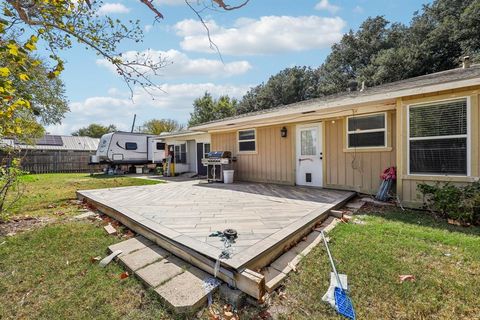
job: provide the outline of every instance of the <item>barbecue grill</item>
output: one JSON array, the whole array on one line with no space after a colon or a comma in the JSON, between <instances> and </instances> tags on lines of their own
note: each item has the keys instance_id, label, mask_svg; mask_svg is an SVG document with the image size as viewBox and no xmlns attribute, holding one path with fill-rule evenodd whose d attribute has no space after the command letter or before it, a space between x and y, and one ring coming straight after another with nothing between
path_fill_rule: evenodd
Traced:
<instances>
[{"instance_id":1,"label":"barbecue grill","mask_svg":"<svg viewBox=\"0 0 480 320\"><path fill-rule=\"evenodd\" d=\"M209 182L214 181L219 182L223 182L223 171L231 169L232 165L232 156L231 152L227 151L210 151L206 156L206 157L202 159L202 164L207 166L207 179Z\"/></svg>"}]
</instances>

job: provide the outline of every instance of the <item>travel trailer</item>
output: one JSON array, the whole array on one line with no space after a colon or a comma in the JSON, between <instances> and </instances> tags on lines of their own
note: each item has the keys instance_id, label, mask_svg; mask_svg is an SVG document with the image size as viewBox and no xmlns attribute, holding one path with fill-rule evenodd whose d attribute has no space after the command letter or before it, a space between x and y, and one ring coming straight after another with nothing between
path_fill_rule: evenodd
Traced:
<instances>
[{"instance_id":1,"label":"travel trailer","mask_svg":"<svg viewBox=\"0 0 480 320\"><path fill-rule=\"evenodd\" d=\"M125 132L114 132L103 135L101 138L95 155L91 156L90 164L108 164L112 167L122 165L137 166L162 163L165 158L165 144L159 136L149 134Z\"/></svg>"}]
</instances>

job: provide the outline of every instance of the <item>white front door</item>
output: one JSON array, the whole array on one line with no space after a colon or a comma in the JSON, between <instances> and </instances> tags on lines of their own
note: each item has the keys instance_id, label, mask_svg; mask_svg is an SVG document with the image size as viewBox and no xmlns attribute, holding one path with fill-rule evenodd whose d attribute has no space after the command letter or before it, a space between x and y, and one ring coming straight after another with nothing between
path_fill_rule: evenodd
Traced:
<instances>
[{"instance_id":1,"label":"white front door","mask_svg":"<svg viewBox=\"0 0 480 320\"><path fill-rule=\"evenodd\" d=\"M323 184L323 175L322 164L323 160L322 143L322 123L312 123L314 124L298 125L296 129L296 184L300 185L321 187Z\"/></svg>"}]
</instances>

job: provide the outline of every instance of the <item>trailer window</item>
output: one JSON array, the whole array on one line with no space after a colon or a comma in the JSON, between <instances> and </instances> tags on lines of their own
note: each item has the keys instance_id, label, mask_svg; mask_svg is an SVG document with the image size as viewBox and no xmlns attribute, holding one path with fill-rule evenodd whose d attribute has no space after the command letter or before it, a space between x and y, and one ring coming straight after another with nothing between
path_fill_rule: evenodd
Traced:
<instances>
[{"instance_id":1,"label":"trailer window","mask_svg":"<svg viewBox=\"0 0 480 320\"><path fill-rule=\"evenodd\" d=\"M125 145L125 149L128 150L137 150L137 143L131 142L126 142Z\"/></svg>"},{"instance_id":2,"label":"trailer window","mask_svg":"<svg viewBox=\"0 0 480 320\"><path fill-rule=\"evenodd\" d=\"M156 149L159 150L165 150L165 143L159 142L157 142L156 145Z\"/></svg>"}]
</instances>

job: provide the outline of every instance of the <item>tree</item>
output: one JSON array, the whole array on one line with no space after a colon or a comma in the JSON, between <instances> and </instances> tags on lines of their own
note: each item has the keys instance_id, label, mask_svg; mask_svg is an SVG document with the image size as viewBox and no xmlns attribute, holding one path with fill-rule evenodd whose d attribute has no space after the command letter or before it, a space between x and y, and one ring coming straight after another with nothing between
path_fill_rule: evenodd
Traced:
<instances>
[{"instance_id":1,"label":"tree","mask_svg":"<svg viewBox=\"0 0 480 320\"><path fill-rule=\"evenodd\" d=\"M181 130L185 127L177 121L176 120L168 119L152 119L150 120L145 122L142 127L142 132L157 135L161 134L163 132L172 132Z\"/></svg>"},{"instance_id":2,"label":"tree","mask_svg":"<svg viewBox=\"0 0 480 320\"><path fill-rule=\"evenodd\" d=\"M356 32L350 31L344 35L340 41L332 46L331 52L322 64L315 71L304 67L288 68L271 77L268 81L249 90L242 98L239 104L238 113L252 112L317 97L330 95L346 91L351 83L365 83L368 87L450 69L457 67L461 57L469 55L474 62L480 62L480 2L475 0L437 0L424 6L421 12L415 13L409 26L398 23L391 23L381 16L366 19Z\"/></svg>"},{"instance_id":3,"label":"tree","mask_svg":"<svg viewBox=\"0 0 480 320\"><path fill-rule=\"evenodd\" d=\"M212 98L211 93L205 92L204 96L199 98L195 99L193 104L194 110L190 115L190 119L188 125L193 126L215 120L221 119L232 116L236 114L237 100L233 99L226 95L221 96L217 99Z\"/></svg>"},{"instance_id":4,"label":"tree","mask_svg":"<svg viewBox=\"0 0 480 320\"><path fill-rule=\"evenodd\" d=\"M73 136L86 136L94 138L99 138L105 134L117 131L117 129L115 125L111 124L107 126L104 126L100 124L93 123L86 127L80 129L72 133Z\"/></svg>"},{"instance_id":5,"label":"tree","mask_svg":"<svg viewBox=\"0 0 480 320\"><path fill-rule=\"evenodd\" d=\"M237 109L237 113L242 113L256 111L270 108L281 105L285 105L313 98L317 96L316 89L318 85L318 77L316 72L310 67L293 67L284 69L275 75L270 77L268 81L250 89L244 96L240 102Z\"/></svg>"},{"instance_id":6,"label":"tree","mask_svg":"<svg viewBox=\"0 0 480 320\"><path fill-rule=\"evenodd\" d=\"M82 45L113 64L117 72L123 79L132 93L135 87L140 87L152 94L160 90L152 79L167 62L161 57L153 57L147 54L139 54L132 58L123 57L118 48L126 41L141 42L143 34L139 21L128 20L128 23L105 16L98 15L98 9L103 3L99 1L79 0L5 0L0 3L0 101L0 138L6 136L15 136L26 131L35 131L40 129L29 93L15 88L14 81L22 81L27 83L34 78L34 69L42 63L37 59L29 59L37 50L37 42L41 42L41 47L46 48L49 59L45 65L49 65L48 79L58 78L65 66L58 52L71 48L75 43ZM238 9L247 4L249 0L233 5L220 0L198 1L193 3L185 2L203 22L201 14L205 8L214 9L219 8L226 11ZM153 12L155 19L162 19L163 15L150 0L140 0L140 2Z\"/></svg>"}]
</instances>

